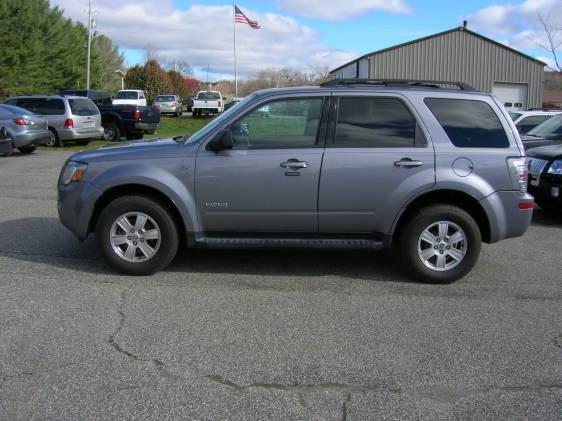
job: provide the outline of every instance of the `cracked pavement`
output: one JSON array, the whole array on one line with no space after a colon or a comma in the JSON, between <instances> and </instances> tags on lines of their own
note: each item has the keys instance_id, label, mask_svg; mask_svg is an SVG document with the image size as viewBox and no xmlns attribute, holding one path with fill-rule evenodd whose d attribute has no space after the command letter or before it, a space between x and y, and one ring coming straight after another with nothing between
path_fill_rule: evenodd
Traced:
<instances>
[{"instance_id":1,"label":"cracked pavement","mask_svg":"<svg viewBox=\"0 0 562 421\"><path fill-rule=\"evenodd\" d=\"M167 270L152 277L132 278L115 274L100 260L92 237L80 244L57 220L55 182L67 154L42 150L32 155L0 160L0 420L167 419L215 420L220 419L340 420L421 419L526 419L559 420L562 415L562 217L556 218L536 209L533 224L525 237L483 247L480 261L470 276L450 286L419 285L405 279L384 254L361 252L273 251L183 251Z\"/></svg>"}]
</instances>

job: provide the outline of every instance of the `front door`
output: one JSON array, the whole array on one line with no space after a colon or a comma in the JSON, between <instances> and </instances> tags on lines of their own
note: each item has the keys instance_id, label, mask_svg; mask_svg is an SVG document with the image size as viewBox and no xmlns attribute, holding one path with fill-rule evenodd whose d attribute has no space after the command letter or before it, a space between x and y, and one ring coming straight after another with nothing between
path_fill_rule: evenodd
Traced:
<instances>
[{"instance_id":1,"label":"front door","mask_svg":"<svg viewBox=\"0 0 562 421\"><path fill-rule=\"evenodd\" d=\"M407 200L435 183L434 150L428 143L414 113L403 98L397 95L362 95L342 94L334 97L333 115L323 161L319 198L319 227L321 233L360 233L387 232L390 223Z\"/></svg>"},{"instance_id":2,"label":"front door","mask_svg":"<svg viewBox=\"0 0 562 421\"><path fill-rule=\"evenodd\" d=\"M312 96L305 98L283 98L261 103L226 129L231 131L234 143L233 149L218 152L208 151L203 144L198 153L196 168L196 197L200 225L207 236L224 233L279 232L318 232L317 206L319 178L324 147L319 131L324 100L324 96Z\"/></svg>"}]
</instances>

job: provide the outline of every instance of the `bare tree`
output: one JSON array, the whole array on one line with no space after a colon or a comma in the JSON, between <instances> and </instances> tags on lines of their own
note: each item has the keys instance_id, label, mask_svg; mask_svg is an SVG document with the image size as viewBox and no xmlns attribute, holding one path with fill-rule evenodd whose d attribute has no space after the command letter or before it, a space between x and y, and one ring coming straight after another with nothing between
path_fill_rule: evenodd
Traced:
<instances>
[{"instance_id":1,"label":"bare tree","mask_svg":"<svg viewBox=\"0 0 562 421\"><path fill-rule=\"evenodd\" d=\"M554 71L562 72L562 67L558 59L557 55L559 50L562 45L562 28L552 25L542 14L538 14L538 18L546 36L546 43L535 43L540 47L553 56L554 66L546 66Z\"/></svg>"}]
</instances>

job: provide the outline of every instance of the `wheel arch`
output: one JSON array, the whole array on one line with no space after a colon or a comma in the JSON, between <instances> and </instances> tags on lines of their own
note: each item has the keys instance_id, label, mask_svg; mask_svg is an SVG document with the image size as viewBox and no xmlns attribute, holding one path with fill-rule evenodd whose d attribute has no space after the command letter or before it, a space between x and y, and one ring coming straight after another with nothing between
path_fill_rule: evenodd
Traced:
<instances>
[{"instance_id":1,"label":"wheel arch","mask_svg":"<svg viewBox=\"0 0 562 421\"><path fill-rule=\"evenodd\" d=\"M490 221L486 212L477 199L467 193L457 190L446 189L442 190L436 190L423 193L408 203L402 210L402 211L394 221L392 239L397 238L400 233L400 229L404 226L406 221L418 210L424 207L437 204L446 204L456 206L466 211L472 216L479 227L483 242L487 243L491 242L491 230Z\"/></svg>"},{"instance_id":2,"label":"wheel arch","mask_svg":"<svg viewBox=\"0 0 562 421\"><path fill-rule=\"evenodd\" d=\"M159 203L169 210L178 228L180 244L188 241L187 234L186 224L176 204L164 193L157 188L141 184L123 184L112 187L107 190L96 200L88 226L88 233L95 232L96 225L103 210L114 200L120 197L136 195L146 197Z\"/></svg>"}]
</instances>

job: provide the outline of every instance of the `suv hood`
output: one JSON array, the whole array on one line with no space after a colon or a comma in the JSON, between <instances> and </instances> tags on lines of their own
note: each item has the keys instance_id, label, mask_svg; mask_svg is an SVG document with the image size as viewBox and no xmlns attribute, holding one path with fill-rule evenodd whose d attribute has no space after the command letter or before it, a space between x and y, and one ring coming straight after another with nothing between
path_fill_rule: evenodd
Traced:
<instances>
[{"instance_id":1,"label":"suv hood","mask_svg":"<svg viewBox=\"0 0 562 421\"><path fill-rule=\"evenodd\" d=\"M124 142L114 143L72 155L71 160L83 162L118 160L146 159L151 158L170 158L194 154L197 149L197 145L193 145L176 142L173 138L158 138L156 139L140 140Z\"/></svg>"},{"instance_id":2,"label":"suv hood","mask_svg":"<svg viewBox=\"0 0 562 421\"><path fill-rule=\"evenodd\" d=\"M562 145L557 145L553 146L545 146L533 148L527 151L527 156L537 158L549 160L560 158L562 158Z\"/></svg>"}]
</instances>

